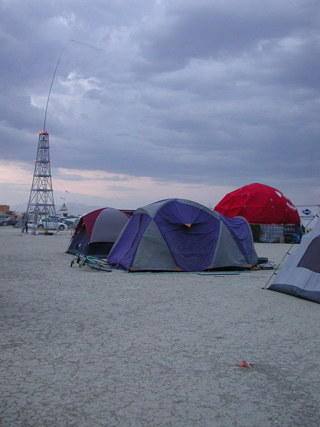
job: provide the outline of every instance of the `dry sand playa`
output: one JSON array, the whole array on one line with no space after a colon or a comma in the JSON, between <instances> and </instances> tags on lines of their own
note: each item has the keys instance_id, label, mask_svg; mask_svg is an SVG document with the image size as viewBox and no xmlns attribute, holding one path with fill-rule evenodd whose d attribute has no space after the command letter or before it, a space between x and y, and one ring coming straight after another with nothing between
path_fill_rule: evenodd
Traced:
<instances>
[{"instance_id":1,"label":"dry sand playa","mask_svg":"<svg viewBox=\"0 0 320 427\"><path fill-rule=\"evenodd\" d=\"M65 253L70 237L69 233L53 236L20 235L20 229L2 227L0 231L1 251L1 426L215 426L319 426L320 412L320 333L319 329L320 309L319 304L263 289L273 271L252 271L234 275L215 276L192 273L129 273L118 271L107 273L84 268L70 267L71 255ZM283 244L256 244L257 253L276 263L280 262L291 245ZM252 364L251 368L240 368L244 360Z\"/></svg>"}]
</instances>

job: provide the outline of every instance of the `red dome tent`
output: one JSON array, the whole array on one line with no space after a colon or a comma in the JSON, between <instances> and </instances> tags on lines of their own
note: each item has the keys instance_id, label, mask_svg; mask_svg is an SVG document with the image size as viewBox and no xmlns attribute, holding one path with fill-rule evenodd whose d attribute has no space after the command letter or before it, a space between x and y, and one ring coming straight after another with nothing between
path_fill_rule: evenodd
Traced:
<instances>
[{"instance_id":1,"label":"red dome tent","mask_svg":"<svg viewBox=\"0 0 320 427\"><path fill-rule=\"evenodd\" d=\"M216 206L215 210L225 216L232 218L238 216L242 216L251 224L261 224L262 233L266 227L265 225L273 225L273 228L290 224L292 229L290 231L282 229L282 231L277 231L278 235L260 241L279 241L279 237L283 235L290 234L294 235L296 226L300 225L300 219L297 208L293 205L289 199L284 196L282 192L272 187L257 183L254 183L240 188L226 195Z\"/></svg>"},{"instance_id":2,"label":"red dome tent","mask_svg":"<svg viewBox=\"0 0 320 427\"><path fill-rule=\"evenodd\" d=\"M217 205L215 210L227 217L233 218L237 216L243 216L249 223L268 224L289 224L300 225L300 219L297 208L292 204L290 200L285 197L282 192L274 188L262 184L254 183L240 188L226 195Z\"/></svg>"}]
</instances>

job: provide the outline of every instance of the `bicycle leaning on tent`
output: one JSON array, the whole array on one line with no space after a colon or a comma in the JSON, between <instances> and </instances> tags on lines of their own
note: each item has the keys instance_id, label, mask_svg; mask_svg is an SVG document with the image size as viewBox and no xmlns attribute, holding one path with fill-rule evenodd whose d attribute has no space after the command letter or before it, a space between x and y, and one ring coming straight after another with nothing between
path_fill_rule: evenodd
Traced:
<instances>
[{"instance_id":1,"label":"bicycle leaning on tent","mask_svg":"<svg viewBox=\"0 0 320 427\"><path fill-rule=\"evenodd\" d=\"M102 259L96 257L90 256L86 256L82 254L77 250L75 256L71 262L70 267L73 267L73 264L77 263L79 268L86 265L91 268L97 270L99 270L107 272L111 272L112 270L110 264L106 261Z\"/></svg>"}]
</instances>

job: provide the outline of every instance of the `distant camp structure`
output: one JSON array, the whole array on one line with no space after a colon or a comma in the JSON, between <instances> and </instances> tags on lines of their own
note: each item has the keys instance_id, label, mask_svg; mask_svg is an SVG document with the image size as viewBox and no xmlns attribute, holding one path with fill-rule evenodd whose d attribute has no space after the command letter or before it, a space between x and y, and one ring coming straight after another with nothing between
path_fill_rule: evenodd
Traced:
<instances>
[{"instance_id":1,"label":"distant camp structure","mask_svg":"<svg viewBox=\"0 0 320 427\"><path fill-rule=\"evenodd\" d=\"M76 250L85 255L93 255L99 257L107 257L111 248L122 229L129 220L130 216L133 212L128 210L124 211L119 210L109 207L97 209L81 217L66 253L76 254Z\"/></svg>"},{"instance_id":2,"label":"distant camp structure","mask_svg":"<svg viewBox=\"0 0 320 427\"><path fill-rule=\"evenodd\" d=\"M65 202L63 202L62 206L60 208L57 213L62 216L67 217L68 215L68 209Z\"/></svg>"},{"instance_id":3,"label":"distant camp structure","mask_svg":"<svg viewBox=\"0 0 320 427\"><path fill-rule=\"evenodd\" d=\"M257 264L258 260L254 247L251 230L247 221L243 218L230 219L202 205L192 201L183 199L165 199L137 209L118 237L108 257L109 263L115 268L131 271L201 271L213 269L245 269Z\"/></svg>"},{"instance_id":4,"label":"distant camp structure","mask_svg":"<svg viewBox=\"0 0 320 427\"><path fill-rule=\"evenodd\" d=\"M280 191L272 187L258 183L254 183L242 187L228 194L216 205L215 210L230 218L242 216L250 223L255 242L277 242L281 241L289 243L293 243L300 233L300 217L297 209L293 203Z\"/></svg>"},{"instance_id":5,"label":"distant camp structure","mask_svg":"<svg viewBox=\"0 0 320 427\"><path fill-rule=\"evenodd\" d=\"M285 265L278 273L274 281L269 287L268 289L284 293L306 299L315 302L320 303L320 220L318 219L317 224L311 232L303 236L301 243L298 247L289 257Z\"/></svg>"}]
</instances>

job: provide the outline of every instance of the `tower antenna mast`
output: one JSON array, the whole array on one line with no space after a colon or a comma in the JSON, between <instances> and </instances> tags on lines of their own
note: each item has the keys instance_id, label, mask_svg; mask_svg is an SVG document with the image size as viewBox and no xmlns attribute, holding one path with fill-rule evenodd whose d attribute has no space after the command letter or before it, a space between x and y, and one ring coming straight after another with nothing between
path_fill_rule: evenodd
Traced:
<instances>
[{"instance_id":1,"label":"tower antenna mast","mask_svg":"<svg viewBox=\"0 0 320 427\"><path fill-rule=\"evenodd\" d=\"M44 227L45 228L51 218L58 225L53 192L52 183L51 166L49 140L49 134L46 130L46 123L48 107L51 93L56 74L63 54L68 43L73 42L96 50L101 51L93 46L70 39L64 45L59 57L54 71L49 90L45 111L43 130L39 132L38 145L34 171L31 189L27 209L23 221L22 232L26 227L28 222L33 223L33 232L35 235L37 231L38 221L41 219L46 219Z\"/></svg>"}]
</instances>

